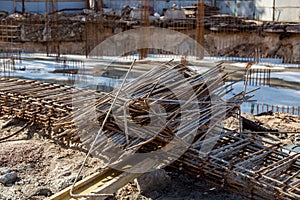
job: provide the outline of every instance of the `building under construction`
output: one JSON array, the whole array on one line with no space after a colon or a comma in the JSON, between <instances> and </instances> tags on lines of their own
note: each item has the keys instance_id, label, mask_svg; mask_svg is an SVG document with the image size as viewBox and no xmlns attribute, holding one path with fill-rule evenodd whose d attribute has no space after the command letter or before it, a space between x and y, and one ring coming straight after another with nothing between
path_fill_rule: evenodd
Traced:
<instances>
[{"instance_id":1,"label":"building under construction","mask_svg":"<svg viewBox=\"0 0 300 200\"><path fill-rule=\"evenodd\" d=\"M189 35L201 44L209 55L215 57L219 56L264 59L279 59L285 63L299 63L298 44L293 41L298 41L299 33L298 17L281 19L282 13L290 11L283 10L280 15L275 13L272 18L263 16L256 18L257 14L253 13L236 12L244 9L238 9L244 5L238 2L232 6L231 1L227 1L226 8L218 1L206 1L202 8L205 12L197 12L198 5L196 1L124 1L120 3L114 1L8 1L1 1L0 6L2 11L0 24L1 44L1 52L8 52L16 51L63 54L74 54L87 55L99 44L109 37L117 33L143 26L152 26L171 29ZM297 13L297 5L293 4L292 8L288 5L282 8L291 9L290 13ZM273 10L277 11L281 9L273 6ZM268 13L267 9L260 13Z\"/></svg>"},{"instance_id":2,"label":"building under construction","mask_svg":"<svg viewBox=\"0 0 300 200\"><path fill-rule=\"evenodd\" d=\"M169 199L162 193L173 192L172 188L160 185L153 190L148 186L162 177L154 173L166 170L170 175L194 178L223 189L231 195L236 194L238 199L300 199L300 180L299 121L300 105L274 105L270 102L252 104L252 111L256 105L256 116L243 114L242 106L247 103L254 103L256 91L261 87L277 92L274 88L285 87L282 97L292 90L294 99L300 87L299 82L290 79L299 74L300 54L300 6L298 1L285 2L274 0L264 2L256 0L248 1L229 1L207 0L203 1L131 0L122 1L96 0L49 0L45 1L7 0L0 2L0 150L0 199L103 199L107 198L126 199ZM279 79L280 73L285 74L289 80ZM264 116L268 121L259 121L259 116ZM203 198L199 191L193 198ZM149 191L161 194L155 197ZM142 184L149 185L143 190Z\"/></svg>"}]
</instances>

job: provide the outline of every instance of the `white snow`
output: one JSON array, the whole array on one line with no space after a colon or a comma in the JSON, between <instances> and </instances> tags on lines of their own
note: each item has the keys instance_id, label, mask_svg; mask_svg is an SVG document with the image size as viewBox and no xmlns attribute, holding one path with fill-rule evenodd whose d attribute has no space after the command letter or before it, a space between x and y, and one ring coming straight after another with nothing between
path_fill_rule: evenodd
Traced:
<instances>
[{"instance_id":1,"label":"white snow","mask_svg":"<svg viewBox=\"0 0 300 200\"><path fill-rule=\"evenodd\" d=\"M296 106L296 107L300 106L300 90L291 89L285 88L273 87L263 86L259 86L260 89L250 94L252 94L256 95L251 99L258 101L255 103L261 104L265 104L277 106ZM233 90L232 94L236 94L239 92L244 90L244 83L245 82L241 81L233 85L234 90ZM244 103L242 106L242 111L245 112L249 112L250 110L251 103ZM247 86L247 92L258 87L252 86Z\"/></svg>"},{"instance_id":2,"label":"white snow","mask_svg":"<svg viewBox=\"0 0 300 200\"><path fill-rule=\"evenodd\" d=\"M281 66L276 66L269 64L271 65L265 64L254 64L250 67L253 69L270 69L271 66L271 69L283 70L285 68ZM246 68L246 67L248 63L240 62L236 62L238 63L233 63L229 65L242 68Z\"/></svg>"},{"instance_id":3,"label":"white snow","mask_svg":"<svg viewBox=\"0 0 300 200\"><path fill-rule=\"evenodd\" d=\"M285 81L294 82L300 83L300 72L272 72L271 74L271 78L275 78L280 79Z\"/></svg>"}]
</instances>

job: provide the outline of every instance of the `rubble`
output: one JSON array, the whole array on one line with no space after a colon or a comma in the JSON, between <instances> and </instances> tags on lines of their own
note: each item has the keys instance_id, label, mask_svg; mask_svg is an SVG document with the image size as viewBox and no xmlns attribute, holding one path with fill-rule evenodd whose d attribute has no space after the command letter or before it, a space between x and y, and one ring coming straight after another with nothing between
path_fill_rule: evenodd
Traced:
<instances>
[{"instance_id":1,"label":"rubble","mask_svg":"<svg viewBox=\"0 0 300 200\"><path fill-rule=\"evenodd\" d=\"M258 24L252 21L248 21L247 18L240 17L236 17L229 15L223 14L221 15L214 15L206 19L205 26L210 28L209 29L212 31L235 31L233 32L240 31L244 31L248 30L250 31L254 31L259 27Z\"/></svg>"},{"instance_id":2,"label":"rubble","mask_svg":"<svg viewBox=\"0 0 300 200\"><path fill-rule=\"evenodd\" d=\"M62 12L55 12L48 15L43 15L27 13L23 15L19 14L13 14L5 18L1 19L0 26L12 28L0 28L0 34L2 37L2 42L9 44L4 51L8 51L15 46L18 46L19 51L26 50L24 51L36 52L42 49L48 53L68 53L71 51L65 47L72 44L77 47L80 42L80 48L73 48L72 52L79 54L85 53L87 55L95 46L114 34L117 34L124 31L141 27L144 24L141 15L143 8L131 6L126 6L123 11L106 8L102 11L86 10L78 11L77 14L69 14ZM205 34L205 48L209 54L213 56L246 57L252 57L253 53L256 48L261 48L261 55L267 58L283 58L283 62L291 62L298 63L299 60L296 54L298 48L296 43L291 43L290 39L297 40L300 32L299 23L290 23L268 22L249 20L244 17L239 17L218 14L216 8L205 6L206 11L204 20ZM178 31L188 35L193 38L197 35L198 27L195 14L198 6L188 6L181 9L167 9L164 16L154 12L149 15L149 24L152 26L160 27ZM245 44L242 44L244 35L250 33L258 37L253 39L254 43L245 40ZM216 32L220 35L225 34L229 37L215 38L210 41ZM39 44L39 48L30 47ZM271 42L268 40L276 40ZM286 42L288 46L284 46Z\"/></svg>"}]
</instances>

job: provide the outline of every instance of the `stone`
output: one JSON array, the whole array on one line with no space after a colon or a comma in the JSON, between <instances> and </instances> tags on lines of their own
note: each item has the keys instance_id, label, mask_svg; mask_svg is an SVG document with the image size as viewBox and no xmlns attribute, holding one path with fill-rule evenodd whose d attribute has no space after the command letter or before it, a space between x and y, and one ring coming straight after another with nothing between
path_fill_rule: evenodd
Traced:
<instances>
[{"instance_id":1,"label":"stone","mask_svg":"<svg viewBox=\"0 0 300 200\"><path fill-rule=\"evenodd\" d=\"M17 173L15 172L12 172L8 173L4 175L0 176L0 183L3 183L1 184L6 185L14 183L17 179Z\"/></svg>"},{"instance_id":2,"label":"stone","mask_svg":"<svg viewBox=\"0 0 300 200\"><path fill-rule=\"evenodd\" d=\"M50 189L46 188L39 188L35 193L33 196L40 196L51 197L49 196L53 195L53 193Z\"/></svg>"},{"instance_id":3,"label":"stone","mask_svg":"<svg viewBox=\"0 0 300 200\"><path fill-rule=\"evenodd\" d=\"M162 169L159 169L154 171L148 172L140 176L136 179L136 181L138 185L139 190L143 193L147 192L147 193L151 192L155 190L159 190L163 189L168 186L171 182L171 177L167 175L166 171Z\"/></svg>"}]
</instances>

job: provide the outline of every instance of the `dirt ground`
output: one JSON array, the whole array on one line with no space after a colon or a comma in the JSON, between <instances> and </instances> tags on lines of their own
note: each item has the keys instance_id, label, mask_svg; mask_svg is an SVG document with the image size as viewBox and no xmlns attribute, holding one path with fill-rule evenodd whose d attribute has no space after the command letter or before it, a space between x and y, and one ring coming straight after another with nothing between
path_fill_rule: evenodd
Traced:
<instances>
[{"instance_id":1,"label":"dirt ground","mask_svg":"<svg viewBox=\"0 0 300 200\"><path fill-rule=\"evenodd\" d=\"M167 176L171 177L170 178L170 183L165 187L161 189L157 189L152 191L139 191L137 185L139 183L129 183L117 192L116 197L112 198L114 200L131 200L135 199L140 200L247 200L239 195L238 195L225 190L214 186L189 175L176 171L170 169L166 169Z\"/></svg>"},{"instance_id":2,"label":"dirt ground","mask_svg":"<svg viewBox=\"0 0 300 200\"><path fill-rule=\"evenodd\" d=\"M40 127L34 126L30 126L18 135L4 141L0 141L0 169L7 169L10 171L17 173L17 179L14 184L4 185L0 183L0 199L6 200L27 199L43 199L63 189L72 184L85 156L84 152L57 144L55 141L42 137L44 130ZM81 176L84 177L89 175L100 169L102 165L100 161L94 158L90 158ZM0 130L0 138L10 134L21 128L26 123L23 121L13 120L9 126ZM0 116L0 127L9 120L7 116Z\"/></svg>"},{"instance_id":3,"label":"dirt ground","mask_svg":"<svg viewBox=\"0 0 300 200\"><path fill-rule=\"evenodd\" d=\"M34 125L30 125L19 134L7 140L0 141L0 172L6 170L16 172L17 176L17 180L11 184L4 185L0 183L0 199L10 200L21 199L43 199L63 189L72 184L84 158L85 154L82 150L63 146L53 140L43 136L46 130L41 127ZM129 183L118 191L113 199L124 200L138 199L149 200L180 200L184 199L189 200L193 199L216 200L241 200L245 198L216 187L186 174L166 168L166 175L170 181L164 186L151 191L141 191L137 182ZM300 131L300 117L286 114L280 114L276 113L272 115L262 116L257 116L247 115L247 117L269 128L288 131ZM7 116L0 116L0 133L0 138L7 136L24 126L26 122L18 120L12 120ZM100 170L103 163L95 158L90 158L81 175L82 178ZM299 144L299 135L295 134L291 134L287 136L278 134L279 138L285 139L288 143ZM227 128L237 128L238 122L234 119L230 119L225 122Z\"/></svg>"},{"instance_id":4,"label":"dirt ground","mask_svg":"<svg viewBox=\"0 0 300 200\"><path fill-rule=\"evenodd\" d=\"M249 114L243 114L243 116L261 125L266 128L273 130L278 132L273 133L272 135L276 137L284 143L296 145L300 145L300 116L290 114L282 113L274 113L269 115L267 115L257 116ZM224 121L226 122L224 123L225 127L234 130L234 129L238 129L239 125L238 124L238 120L235 118L230 118Z\"/></svg>"},{"instance_id":5,"label":"dirt ground","mask_svg":"<svg viewBox=\"0 0 300 200\"><path fill-rule=\"evenodd\" d=\"M167 169L167 173L171 178L171 183L165 188L161 190L157 190L147 193L138 194L136 183L128 184L123 188L118 191L116 199L120 200L131 199L152 200L150 199L163 200L179 200L183 199L188 200L194 199L215 200L241 200L246 198L239 195L229 192L188 175L178 172ZM267 128L279 131L280 132L291 132L289 133L277 133L271 134L282 141L283 143L296 145L300 145L300 116L293 115L289 114L279 113L275 113L271 115L254 116L254 115L244 113L243 116ZM225 120L224 125L225 127L236 131L239 127L239 122L236 118L232 117Z\"/></svg>"}]
</instances>

